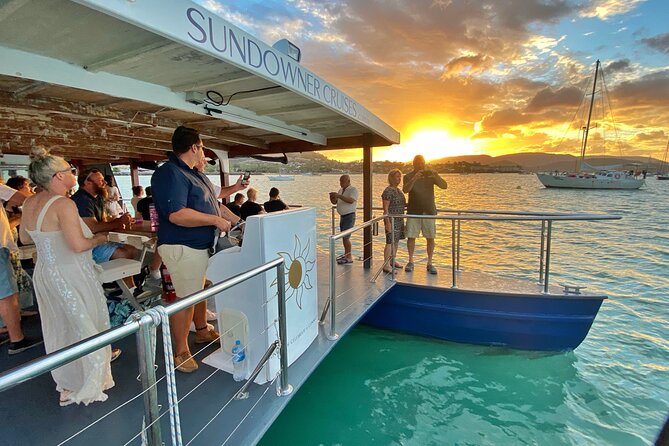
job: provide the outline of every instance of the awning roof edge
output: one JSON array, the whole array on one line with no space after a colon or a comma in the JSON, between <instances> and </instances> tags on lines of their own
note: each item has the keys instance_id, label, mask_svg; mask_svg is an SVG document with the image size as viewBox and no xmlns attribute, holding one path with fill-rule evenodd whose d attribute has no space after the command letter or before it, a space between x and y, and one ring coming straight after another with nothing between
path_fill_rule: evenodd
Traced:
<instances>
[{"instance_id":1,"label":"awning roof edge","mask_svg":"<svg viewBox=\"0 0 669 446\"><path fill-rule=\"evenodd\" d=\"M367 128L392 143L399 143L399 132L394 129L352 98L325 80L260 40L204 8L190 1L178 0L161 0L160 5L160 14L155 14L155 3L143 1L139 2L98 0L71 0L77 3L99 11L209 55L265 79L313 101ZM217 29L223 36L221 42L225 42L225 49L221 50L221 43L217 48L214 33ZM258 58L254 61L253 57L254 51Z\"/></svg>"}]
</instances>

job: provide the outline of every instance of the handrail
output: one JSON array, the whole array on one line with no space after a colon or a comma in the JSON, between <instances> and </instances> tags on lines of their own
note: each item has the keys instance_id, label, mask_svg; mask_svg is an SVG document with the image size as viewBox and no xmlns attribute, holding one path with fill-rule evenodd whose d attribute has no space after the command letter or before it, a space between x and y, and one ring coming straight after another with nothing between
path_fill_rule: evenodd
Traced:
<instances>
[{"instance_id":1,"label":"handrail","mask_svg":"<svg viewBox=\"0 0 669 446\"><path fill-rule=\"evenodd\" d=\"M8 371L0 374L0 392L3 391L69 363L125 337L138 332L143 324L152 323L153 319L147 314L138 319L127 323L119 327L115 327L64 348L31 361ZM274 268L284 263L283 258L279 257L274 260L240 274L230 279L218 283L208 288L190 295L166 307L168 316L207 299L250 278Z\"/></svg>"},{"instance_id":2,"label":"handrail","mask_svg":"<svg viewBox=\"0 0 669 446\"><path fill-rule=\"evenodd\" d=\"M499 210L490 210L468 209L442 208L436 208L437 213L442 212L457 213L480 214L514 215L525 215L529 216L533 215L540 216L574 215L588 215L590 214L573 213L569 214L557 212L543 212L521 211ZM383 207L372 207L372 210L383 210ZM356 210L363 210L365 207L356 207ZM331 205L332 210L336 209L336 205ZM405 208L409 206L406 204Z\"/></svg>"},{"instance_id":3,"label":"handrail","mask_svg":"<svg viewBox=\"0 0 669 446\"><path fill-rule=\"evenodd\" d=\"M552 225L553 221L586 221L621 220L621 216L602 214L564 213L549 212L545 213L517 211L501 211L454 209L438 209L437 212L457 213L457 215L426 215L404 214L385 214L365 222L348 230L335 234L334 221L334 212L335 206L332 206L332 234L329 238L330 246L329 296L319 321L322 326L329 309L330 315L330 331L327 337L331 340L337 339L336 326L336 314L335 254L335 241L375 224L379 221L387 218L391 218L391 227L394 227L393 219L398 218L409 218L451 221L452 267L452 287L457 289L457 274L459 270L460 248L460 221L541 221L541 253L539 277L539 284L543 285L543 292L548 294L549 286L550 252L551 247ZM396 241L392 230L392 243L391 253L395 251ZM394 256L390 259L394 279L395 261ZM377 274L372 281L376 280Z\"/></svg>"}]
</instances>

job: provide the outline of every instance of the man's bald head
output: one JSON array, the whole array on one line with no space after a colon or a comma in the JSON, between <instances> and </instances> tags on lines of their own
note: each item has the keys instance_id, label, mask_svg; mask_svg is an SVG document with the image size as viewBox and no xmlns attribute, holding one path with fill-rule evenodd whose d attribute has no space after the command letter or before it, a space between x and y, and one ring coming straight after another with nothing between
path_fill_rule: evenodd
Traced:
<instances>
[{"instance_id":1,"label":"man's bald head","mask_svg":"<svg viewBox=\"0 0 669 446\"><path fill-rule=\"evenodd\" d=\"M345 188L349 186L350 184L350 176L346 174L345 174L340 177L340 186L343 188Z\"/></svg>"}]
</instances>

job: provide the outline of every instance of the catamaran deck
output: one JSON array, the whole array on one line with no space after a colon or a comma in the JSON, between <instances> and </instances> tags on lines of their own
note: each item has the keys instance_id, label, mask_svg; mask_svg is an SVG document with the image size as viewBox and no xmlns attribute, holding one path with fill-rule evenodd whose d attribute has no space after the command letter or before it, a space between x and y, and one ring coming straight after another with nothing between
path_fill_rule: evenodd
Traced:
<instances>
[{"instance_id":1,"label":"catamaran deck","mask_svg":"<svg viewBox=\"0 0 669 446\"><path fill-rule=\"evenodd\" d=\"M0 417L3 421L0 433L4 445L58 445L117 407L121 407L96 424L65 443L69 445L126 444L142 430L143 404L141 396L129 401L140 394L135 337L131 336L114 345L123 349L123 355L111 366L116 386L108 392L109 398L106 402L82 406L60 407L54 383L50 375L45 375L4 392L0 401ZM195 355L201 368L191 374L177 374L177 380L182 433L185 444L201 445L226 444L234 445L255 444L289 401L290 397L277 397L274 384L251 385L249 399L229 401L242 384L234 381L231 375L201 363L201 359L217 349L213 345ZM374 283L369 282L375 269L363 269L361 262L336 268L340 290L337 299L337 333L343 334L353 327L365 312L393 282L384 274ZM321 329L317 338L310 347L289 369L289 382L297 390L337 343L326 338L326 330ZM0 373L43 355L45 350L40 347L15 356L7 356L6 345L0 348ZM328 294L328 257L319 253L318 266L319 314L325 304ZM164 378L157 384L162 414L168 406ZM37 318L23 320L27 334L39 334L39 322ZM161 342L157 343L158 380L165 375ZM169 414L161 418L163 441L169 445ZM194 354L202 348L192 344L191 349ZM142 444L138 436L128 444ZM227 404L226 410L220 411Z\"/></svg>"}]
</instances>

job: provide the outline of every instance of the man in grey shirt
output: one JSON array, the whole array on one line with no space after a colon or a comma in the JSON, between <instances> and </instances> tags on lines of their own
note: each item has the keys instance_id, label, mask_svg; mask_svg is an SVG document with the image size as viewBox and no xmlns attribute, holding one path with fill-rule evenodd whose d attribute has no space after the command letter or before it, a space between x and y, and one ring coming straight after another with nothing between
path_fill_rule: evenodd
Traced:
<instances>
[{"instance_id":1,"label":"man in grey shirt","mask_svg":"<svg viewBox=\"0 0 669 446\"><path fill-rule=\"evenodd\" d=\"M404 176L403 191L409 194L407 214L420 215L436 215L436 208L434 190L435 185L442 189L447 189L447 182L434 171L426 169L425 158L421 155L417 155L413 161L414 170ZM436 229L435 219L426 219L408 218L406 230L407 234L407 245L409 257L409 261L405 267L405 271L412 272L414 267L413 258L416 238L422 233L426 239L428 260L427 271L431 274L437 274L437 269L431 264L435 245Z\"/></svg>"}]
</instances>

